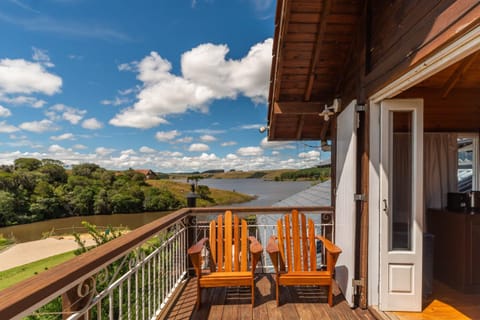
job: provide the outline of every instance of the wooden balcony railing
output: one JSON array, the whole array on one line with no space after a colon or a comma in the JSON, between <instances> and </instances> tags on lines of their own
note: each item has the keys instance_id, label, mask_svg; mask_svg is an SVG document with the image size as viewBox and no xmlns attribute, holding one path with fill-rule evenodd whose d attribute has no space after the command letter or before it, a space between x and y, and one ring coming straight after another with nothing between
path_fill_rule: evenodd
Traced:
<instances>
[{"instance_id":1,"label":"wooden balcony railing","mask_svg":"<svg viewBox=\"0 0 480 320\"><path fill-rule=\"evenodd\" d=\"M276 207L248 208L244 207L226 208L196 208L182 209L130 232L45 272L15 285L0 292L0 319L46 319L156 319L163 311L182 281L188 276L188 258L186 254L187 248L198 239L206 235L207 230L204 225L211 217L226 210L231 210L240 215L248 216L250 221L250 230L260 241L265 243L270 235L274 233L274 224L279 215L289 212L292 208ZM333 238L333 207L301 207L301 211L315 216L317 230L329 238ZM263 254L262 267L258 270L265 272L271 272L269 260Z\"/></svg>"}]
</instances>

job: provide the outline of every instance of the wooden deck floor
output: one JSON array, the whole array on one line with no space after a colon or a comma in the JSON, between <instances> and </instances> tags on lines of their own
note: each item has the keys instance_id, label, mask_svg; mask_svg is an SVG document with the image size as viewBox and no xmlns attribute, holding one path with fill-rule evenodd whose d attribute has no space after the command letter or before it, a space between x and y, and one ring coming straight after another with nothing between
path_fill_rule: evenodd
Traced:
<instances>
[{"instance_id":1,"label":"wooden deck floor","mask_svg":"<svg viewBox=\"0 0 480 320\"><path fill-rule=\"evenodd\" d=\"M198 311L194 310L196 291L195 279L190 279L164 319L180 320L193 319L227 319L231 320L240 319L327 319L344 319L348 320L365 319L376 319L367 311L358 309L352 310L347 304L338 289L334 288L334 305L331 309L327 303L326 289L315 287L281 287L281 305L277 308L275 298L275 285L271 275L258 275L256 280L255 305L253 310L250 303L250 288L218 288L203 290L202 299L202 306Z\"/></svg>"}]
</instances>

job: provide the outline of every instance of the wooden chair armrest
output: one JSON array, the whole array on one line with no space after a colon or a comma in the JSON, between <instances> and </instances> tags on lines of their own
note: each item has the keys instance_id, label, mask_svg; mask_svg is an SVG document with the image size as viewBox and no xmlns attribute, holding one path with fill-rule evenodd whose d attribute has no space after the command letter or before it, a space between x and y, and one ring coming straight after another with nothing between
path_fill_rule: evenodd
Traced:
<instances>
[{"instance_id":1,"label":"wooden chair armrest","mask_svg":"<svg viewBox=\"0 0 480 320\"><path fill-rule=\"evenodd\" d=\"M324 237L322 236L316 236L314 237L322 242L326 250L331 253L335 255L339 255L342 251L340 248Z\"/></svg>"},{"instance_id":2,"label":"wooden chair armrest","mask_svg":"<svg viewBox=\"0 0 480 320\"><path fill-rule=\"evenodd\" d=\"M205 244L208 240L208 238L204 238L202 239L194 245L189 248L187 252L190 255L198 254L202 252L201 251Z\"/></svg>"},{"instance_id":3,"label":"wooden chair armrest","mask_svg":"<svg viewBox=\"0 0 480 320\"><path fill-rule=\"evenodd\" d=\"M250 252L253 254L258 254L262 253L263 249L262 245L261 245L255 237L251 236L249 237L250 243Z\"/></svg>"},{"instance_id":4,"label":"wooden chair armrest","mask_svg":"<svg viewBox=\"0 0 480 320\"><path fill-rule=\"evenodd\" d=\"M279 249L277 241L277 237L275 236L271 236L269 239L266 250L269 254L272 254L279 253Z\"/></svg>"}]
</instances>

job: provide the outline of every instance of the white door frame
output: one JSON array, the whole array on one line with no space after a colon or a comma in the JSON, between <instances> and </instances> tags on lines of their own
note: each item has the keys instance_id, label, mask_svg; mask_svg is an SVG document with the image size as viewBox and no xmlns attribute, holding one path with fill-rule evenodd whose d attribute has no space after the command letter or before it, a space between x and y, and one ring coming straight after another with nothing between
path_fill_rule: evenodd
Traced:
<instances>
[{"instance_id":1,"label":"white door frame","mask_svg":"<svg viewBox=\"0 0 480 320\"><path fill-rule=\"evenodd\" d=\"M386 311L422 311L422 276L423 254L423 221L424 217L423 194L423 99L395 99L382 101L380 114L381 118L380 173L380 190L382 207L380 213L380 261L379 270L380 282L379 305L380 309ZM393 193L394 169L393 164L395 160L393 151L394 143L394 125L392 115L400 113L410 112L412 129L411 134L411 167L404 170L411 172L411 180L406 191ZM393 200L405 195L410 194L410 206L404 208L409 214L406 221L407 225L405 243L400 243L398 248L394 248L393 219L394 212L401 213L403 205L397 205L397 210L394 210ZM405 203L405 199L396 203Z\"/></svg>"},{"instance_id":2,"label":"white door frame","mask_svg":"<svg viewBox=\"0 0 480 320\"><path fill-rule=\"evenodd\" d=\"M389 99L417 84L480 49L480 26L477 26L466 33L456 40L435 53L428 58L416 67L378 91L367 99L370 101L368 105L370 116L369 149L369 190L368 197L369 209L368 282L368 306L379 306L379 266L380 240L379 236L380 228L380 222L379 215L381 210L380 193L380 102L385 99Z\"/></svg>"}]
</instances>

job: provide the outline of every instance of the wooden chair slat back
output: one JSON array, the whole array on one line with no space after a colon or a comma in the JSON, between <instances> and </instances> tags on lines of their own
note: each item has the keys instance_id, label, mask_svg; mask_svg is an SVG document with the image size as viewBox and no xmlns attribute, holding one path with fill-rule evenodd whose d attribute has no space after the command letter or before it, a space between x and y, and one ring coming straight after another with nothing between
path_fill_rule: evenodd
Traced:
<instances>
[{"instance_id":1,"label":"wooden chair slat back","mask_svg":"<svg viewBox=\"0 0 480 320\"><path fill-rule=\"evenodd\" d=\"M288 272L293 271L292 257L291 240L290 218L290 215L286 215L285 218L285 236L286 246L287 264Z\"/></svg>"},{"instance_id":2,"label":"wooden chair slat back","mask_svg":"<svg viewBox=\"0 0 480 320\"><path fill-rule=\"evenodd\" d=\"M247 247L248 235L247 222L243 219L241 219L241 247L241 271L248 271L247 262Z\"/></svg>"},{"instance_id":3,"label":"wooden chair slat back","mask_svg":"<svg viewBox=\"0 0 480 320\"><path fill-rule=\"evenodd\" d=\"M217 271L219 271L223 270L223 259L224 255L223 248L223 216L219 214L218 218L217 231Z\"/></svg>"},{"instance_id":4,"label":"wooden chair slat back","mask_svg":"<svg viewBox=\"0 0 480 320\"><path fill-rule=\"evenodd\" d=\"M316 258L316 248L315 233L315 229L313 221L310 219L308 219L308 236L310 252L310 270L308 271L315 271L317 263Z\"/></svg>"},{"instance_id":5,"label":"wooden chair slat back","mask_svg":"<svg viewBox=\"0 0 480 320\"><path fill-rule=\"evenodd\" d=\"M307 238L306 218L304 214L300 214L301 220L301 227L302 245L302 249L303 267L303 271L309 271L308 259Z\"/></svg>"},{"instance_id":6,"label":"wooden chair slat back","mask_svg":"<svg viewBox=\"0 0 480 320\"><path fill-rule=\"evenodd\" d=\"M307 219L303 213L300 213L296 210L292 210L292 214L285 215L284 219L280 219L277 221L278 239L278 244L280 256L280 270L285 272L285 263L289 272L294 271L315 271L317 268L317 257L316 248L315 229L313 221L311 219Z\"/></svg>"},{"instance_id":7,"label":"wooden chair slat back","mask_svg":"<svg viewBox=\"0 0 480 320\"><path fill-rule=\"evenodd\" d=\"M278 244L280 256L280 271L285 271L285 260L286 254L285 256L284 237L283 226L282 219L279 219L277 222L278 240Z\"/></svg>"},{"instance_id":8,"label":"wooden chair slat back","mask_svg":"<svg viewBox=\"0 0 480 320\"><path fill-rule=\"evenodd\" d=\"M293 209L292 214L292 229L293 247L293 251L294 271L302 271L301 262L301 249L300 242L299 221L298 211Z\"/></svg>"},{"instance_id":9,"label":"wooden chair slat back","mask_svg":"<svg viewBox=\"0 0 480 320\"><path fill-rule=\"evenodd\" d=\"M212 258L214 263L217 264L217 246L216 229L216 224L215 220L212 220L210 223L209 242L211 254L211 258Z\"/></svg>"},{"instance_id":10,"label":"wooden chair slat back","mask_svg":"<svg viewBox=\"0 0 480 320\"><path fill-rule=\"evenodd\" d=\"M233 263L233 267L234 271L240 271L239 259L240 245L239 219L237 215L234 215L234 243L233 256L234 254Z\"/></svg>"},{"instance_id":11,"label":"wooden chair slat back","mask_svg":"<svg viewBox=\"0 0 480 320\"><path fill-rule=\"evenodd\" d=\"M225 226L224 230L225 234L225 240L224 244L225 250L225 258L224 256L225 266L224 271L229 272L233 271L232 270L232 231L233 227L232 220L232 215L231 211L227 211L225 214Z\"/></svg>"},{"instance_id":12,"label":"wooden chair slat back","mask_svg":"<svg viewBox=\"0 0 480 320\"><path fill-rule=\"evenodd\" d=\"M209 237L211 257L215 266L214 270L219 271L231 272L248 271L248 227L247 222L243 219L241 219L230 211L227 211L224 216L220 214L217 218L217 221L213 220L210 223L210 232Z\"/></svg>"}]
</instances>

